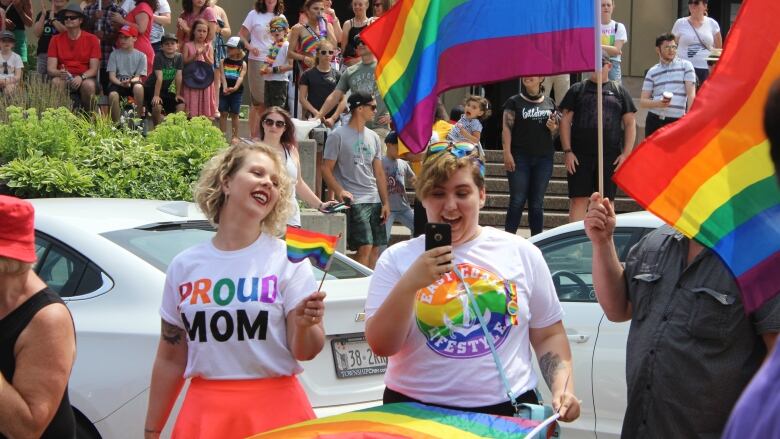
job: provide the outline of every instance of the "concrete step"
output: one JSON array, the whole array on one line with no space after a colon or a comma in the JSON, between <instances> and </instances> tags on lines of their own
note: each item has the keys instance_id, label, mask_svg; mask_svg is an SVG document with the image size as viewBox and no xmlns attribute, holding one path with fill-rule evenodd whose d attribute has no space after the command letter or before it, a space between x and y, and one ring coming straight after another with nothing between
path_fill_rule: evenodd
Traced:
<instances>
[{"instance_id":1,"label":"concrete step","mask_svg":"<svg viewBox=\"0 0 780 439\"><path fill-rule=\"evenodd\" d=\"M504 210L486 208L480 211L479 225L492 226L502 229L505 225L506 211ZM544 218L544 228L547 229L556 227L568 223L568 212L546 211ZM523 227L528 227L528 222L527 215L523 215L520 226Z\"/></svg>"},{"instance_id":2,"label":"concrete step","mask_svg":"<svg viewBox=\"0 0 780 439\"><path fill-rule=\"evenodd\" d=\"M569 200L567 196L558 196L547 194L544 199L543 207L545 211L568 211L569 205ZM486 200L485 208L502 209L506 209L509 204L509 194L490 194ZM615 203L616 212L620 213L631 212L642 210L642 208L632 200L628 198L618 198Z\"/></svg>"},{"instance_id":3,"label":"concrete step","mask_svg":"<svg viewBox=\"0 0 780 439\"><path fill-rule=\"evenodd\" d=\"M503 162L501 163L490 163L486 164L486 177L497 177L506 178L506 171ZM565 179L567 172L565 166L562 164L554 164L553 169L552 178Z\"/></svg>"}]
</instances>

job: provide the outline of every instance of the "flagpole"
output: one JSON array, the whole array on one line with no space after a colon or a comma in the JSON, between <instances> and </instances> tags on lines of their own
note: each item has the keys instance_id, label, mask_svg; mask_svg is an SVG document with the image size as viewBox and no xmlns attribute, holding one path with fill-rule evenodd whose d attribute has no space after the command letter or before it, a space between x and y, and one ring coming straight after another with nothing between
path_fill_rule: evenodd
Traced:
<instances>
[{"instance_id":1,"label":"flagpole","mask_svg":"<svg viewBox=\"0 0 780 439\"><path fill-rule=\"evenodd\" d=\"M317 289L317 292L321 292L320 291L323 285L324 281L327 276L327 274L331 265L333 258L329 258L328 262L323 272L323 275L320 283ZM337 241L336 239L336 243L337 245L339 239L343 236L341 232L337 235L338 237Z\"/></svg>"},{"instance_id":2,"label":"flagpole","mask_svg":"<svg viewBox=\"0 0 780 439\"><path fill-rule=\"evenodd\" d=\"M601 41L601 16L600 11L601 5L600 0L595 0L595 13L596 17L594 30L596 49L596 65L597 87L597 159L598 166L597 168L598 180L598 192L604 195L604 157L603 134L603 101L602 88L603 90L602 79L603 69Z\"/></svg>"}]
</instances>

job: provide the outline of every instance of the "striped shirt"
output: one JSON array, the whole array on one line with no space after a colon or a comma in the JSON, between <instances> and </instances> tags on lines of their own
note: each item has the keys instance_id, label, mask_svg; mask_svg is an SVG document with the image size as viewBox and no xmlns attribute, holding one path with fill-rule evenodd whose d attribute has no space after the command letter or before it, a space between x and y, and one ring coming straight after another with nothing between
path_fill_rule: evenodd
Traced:
<instances>
[{"instance_id":1,"label":"striped shirt","mask_svg":"<svg viewBox=\"0 0 780 439\"><path fill-rule=\"evenodd\" d=\"M669 64L659 63L650 68L647 73L642 88L642 92L651 92L651 96L652 100L662 100L662 94L668 91L674 94L670 105L665 108L655 108L648 110L660 117L679 118L683 116L686 112L687 95L685 86L685 82L690 82L695 84L696 80L695 72L693 66L690 61L684 60L676 57Z\"/></svg>"}]
</instances>

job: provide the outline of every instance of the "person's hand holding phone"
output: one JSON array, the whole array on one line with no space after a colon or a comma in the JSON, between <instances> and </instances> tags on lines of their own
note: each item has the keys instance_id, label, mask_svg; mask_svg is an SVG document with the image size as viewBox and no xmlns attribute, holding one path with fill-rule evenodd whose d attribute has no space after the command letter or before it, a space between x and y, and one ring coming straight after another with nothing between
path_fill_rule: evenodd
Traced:
<instances>
[{"instance_id":1,"label":"person's hand holding phone","mask_svg":"<svg viewBox=\"0 0 780 439\"><path fill-rule=\"evenodd\" d=\"M337 195L337 199L342 202L347 206L351 206L354 197L349 191L343 190Z\"/></svg>"},{"instance_id":2,"label":"person's hand holding phone","mask_svg":"<svg viewBox=\"0 0 780 439\"><path fill-rule=\"evenodd\" d=\"M409 284L410 289L417 291L428 286L437 281L444 275L452 270L453 266L452 262L454 257L452 251L452 247L448 245L431 249L426 251L421 255L415 261L404 274L404 278Z\"/></svg>"}]
</instances>

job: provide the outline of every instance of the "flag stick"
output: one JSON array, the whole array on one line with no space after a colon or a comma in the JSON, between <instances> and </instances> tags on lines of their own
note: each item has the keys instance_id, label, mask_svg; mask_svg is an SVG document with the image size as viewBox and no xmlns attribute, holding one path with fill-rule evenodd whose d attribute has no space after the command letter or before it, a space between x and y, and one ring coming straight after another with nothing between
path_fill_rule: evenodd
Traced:
<instances>
[{"instance_id":1,"label":"flag stick","mask_svg":"<svg viewBox=\"0 0 780 439\"><path fill-rule=\"evenodd\" d=\"M604 194L604 156L603 133L603 115L602 76L603 66L599 66L597 72L598 81L597 82L597 123L598 165L598 189L599 193ZM601 64L600 58L597 63Z\"/></svg>"},{"instance_id":2,"label":"flag stick","mask_svg":"<svg viewBox=\"0 0 780 439\"><path fill-rule=\"evenodd\" d=\"M601 60L602 55L601 38L601 4L600 0L595 0L595 16L594 29L596 56L597 95L597 156L598 192L604 195L604 157L603 134L603 103L602 88L603 90L602 80L603 64Z\"/></svg>"},{"instance_id":3,"label":"flag stick","mask_svg":"<svg viewBox=\"0 0 780 439\"><path fill-rule=\"evenodd\" d=\"M317 290L318 293L321 289L330 267L333 259L332 255L329 259L324 271L323 270L323 275L320 283ZM338 237L336 243L338 243L338 240L342 237L342 233L341 232L337 235Z\"/></svg>"}]
</instances>

